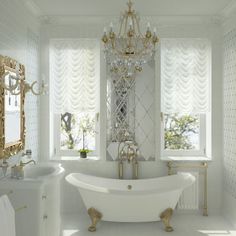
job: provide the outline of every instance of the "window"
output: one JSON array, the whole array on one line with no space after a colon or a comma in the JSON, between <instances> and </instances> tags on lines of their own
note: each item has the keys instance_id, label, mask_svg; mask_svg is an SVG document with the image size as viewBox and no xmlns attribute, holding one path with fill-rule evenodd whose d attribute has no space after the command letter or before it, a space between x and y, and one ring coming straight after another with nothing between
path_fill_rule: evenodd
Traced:
<instances>
[{"instance_id":1,"label":"window","mask_svg":"<svg viewBox=\"0 0 236 236\"><path fill-rule=\"evenodd\" d=\"M73 149L77 150L86 148L90 150L96 150L95 129L96 131L95 124L95 118L93 113L83 113L83 112L76 114L72 114L68 112L60 115L61 130L60 131L60 148L63 150L69 150Z\"/></svg>"},{"instance_id":2,"label":"window","mask_svg":"<svg viewBox=\"0 0 236 236\"><path fill-rule=\"evenodd\" d=\"M207 142L206 144L207 128L210 124L206 120L210 113L210 86L211 66L210 45L207 39L163 39L161 47L161 119L162 122L161 127L162 130L161 135L162 156L174 155L179 156L202 156L206 154Z\"/></svg>"},{"instance_id":3,"label":"window","mask_svg":"<svg viewBox=\"0 0 236 236\"><path fill-rule=\"evenodd\" d=\"M79 150L84 149L90 150L89 151L88 155L97 155L99 131L98 123L99 111L99 79L100 73L99 68L100 50L98 40L82 39L52 39L50 47L50 67L51 93L51 106L53 111L54 121L54 138L55 154L59 156L77 156Z\"/></svg>"},{"instance_id":4,"label":"window","mask_svg":"<svg viewBox=\"0 0 236 236\"><path fill-rule=\"evenodd\" d=\"M205 123L206 123L204 114L180 114L177 113L173 114L163 114L162 128L163 132L163 151L165 155L201 155L201 156L205 155L206 142L205 141L206 134L205 127L206 129Z\"/></svg>"}]
</instances>

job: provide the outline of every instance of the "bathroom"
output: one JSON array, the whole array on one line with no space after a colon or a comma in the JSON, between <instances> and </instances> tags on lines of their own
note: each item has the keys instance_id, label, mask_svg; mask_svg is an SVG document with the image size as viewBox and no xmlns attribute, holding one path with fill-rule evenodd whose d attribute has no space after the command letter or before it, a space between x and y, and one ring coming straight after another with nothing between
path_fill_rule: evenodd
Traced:
<instances>
[{"instance_id":1,"label":"bathroom","mask_svg":"<svg viewBox=\"0 0 236 236\"><path fill-rule=\"evenodd\" d=\"M236 112L236 0L149 0L145 2L138 0L107 1L76 0L0 0L0 156L0 236L39 236L132 235L188 235L205 236L236 235L236 153L234 148ZM131 63L119 62L117 54L125 44L118 40L113 44L113 34L118 35L121 22L128 25L124 30L134 29L135 33L127 36L137 41L140 34L146 39L128 48L120 58L132 58ZM5 111L11 105L17 107L18 120L6 119ZM1 206L1 199L7 199L13 213L11 217ZM126 21L126 13L133 16ZM13 143L5 140L15 139ZM123 70L126 65L129 70ZM177 187L183 182L178 191Z\"/></svg>"}]
</instances>

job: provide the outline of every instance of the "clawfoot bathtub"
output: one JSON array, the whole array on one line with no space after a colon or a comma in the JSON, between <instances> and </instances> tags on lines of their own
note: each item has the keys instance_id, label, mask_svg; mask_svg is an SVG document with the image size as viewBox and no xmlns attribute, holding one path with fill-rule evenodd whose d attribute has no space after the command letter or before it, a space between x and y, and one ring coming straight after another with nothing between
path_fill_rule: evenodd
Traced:
<instances>
[{"instance_id":1,"label":"clawfoot bathtub","mask_svg":"<svg viewBox=\"0 0 236 236\"><path fill-rule=\"evenodd\" d=\"M169 223L170 218L175 207L183 190L195 181L195 177L188 173L184 173L168 176L156 178L129 180L111 179L82 174L83 173L72 173L66 176L66 180L71 184L77 187L85 204L92 221L92 225L88 228L91 232L96 230L96 223L100 220L118 222L145 222L158 221L162 220L166 228L165 229L169 232L173 230Z\"/></svg>"}]
</instances>

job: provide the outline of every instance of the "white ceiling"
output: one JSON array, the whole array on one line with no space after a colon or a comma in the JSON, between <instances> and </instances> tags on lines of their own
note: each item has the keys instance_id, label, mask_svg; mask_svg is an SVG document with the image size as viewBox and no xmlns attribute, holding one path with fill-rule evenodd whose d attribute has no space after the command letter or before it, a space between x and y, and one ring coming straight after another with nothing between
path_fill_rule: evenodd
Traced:
<instances>
[{"instance_id":1,"label":"white ceiling","mask_svg":"<svg viewBox=\"0 0 236 236\"><path fill-rule=\"evenodd\" d=\"M222 10L231 4L236 1L236 0L132 0L135 4L134 8L142 15L158 15L162 16L177 15L216 15L220 14ZM39 8L41 15L62 15L66 16L73 15L90 15L97 16L118 15L126 8L126 4L127 0L25 0L29 3L31 1L31 6L33 2L35 8Z\"/></svg>"}]
</instances>

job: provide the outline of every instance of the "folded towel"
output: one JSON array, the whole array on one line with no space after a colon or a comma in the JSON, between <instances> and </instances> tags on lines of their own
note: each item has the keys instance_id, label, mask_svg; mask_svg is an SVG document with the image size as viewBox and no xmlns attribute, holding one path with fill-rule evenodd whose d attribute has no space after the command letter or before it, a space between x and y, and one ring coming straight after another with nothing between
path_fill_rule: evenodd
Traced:
<instances>
[{"instance_id":1,"label":"folded towel","mask_svg":"<svg viewBox=\"0 0 236 236\"><path fill-rule=\"evenodd\" d=\"M0 197L0 235L3 236L16 236L15 229L15 212L13 207L7 195L4 195Z\"/></svg>"}]
</instances>

